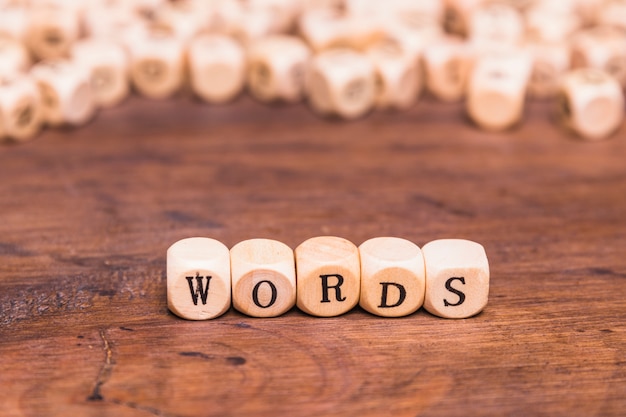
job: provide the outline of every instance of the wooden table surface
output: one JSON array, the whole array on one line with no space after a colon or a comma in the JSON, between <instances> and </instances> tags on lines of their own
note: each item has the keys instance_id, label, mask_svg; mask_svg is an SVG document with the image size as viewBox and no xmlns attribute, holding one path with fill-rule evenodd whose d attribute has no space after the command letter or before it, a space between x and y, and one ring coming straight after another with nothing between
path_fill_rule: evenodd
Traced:
<instances>
[{"instance_id":1,"label":"wooden table surface","mask_svg":"<svg viewBox=\"0 0 626 417\"><path fill-rule=\"evenodd\" d=\"M552 124L551 103L531 103L521 127L503 134L481 132L466 121L462 107L425 99L407 113L376 113L356 122L320 120L303 105L268 107L243 97L233 104L217 108L184 97L162 102L133 98L118 108L102 112L87 127L47 131L30 143L0 147L0 416L424 416L626 416L626 127L610 140L596 143L577 141ZM187 322L169 313L166 304L165 250L178 239L194 236L214 237L230 247L242 240L257 237L275 238L293 247L318 234L343 236L357 244L375 236L400 236L422 245L437 238L467 238L484 244L491 266L490 302L482 314L466 320L442 320L422 310L398 320L375 317L358 308L337 318L314 318L294 309L279 319L251 318L231 310L215 321Z\"/></svg>"}]
</instances>

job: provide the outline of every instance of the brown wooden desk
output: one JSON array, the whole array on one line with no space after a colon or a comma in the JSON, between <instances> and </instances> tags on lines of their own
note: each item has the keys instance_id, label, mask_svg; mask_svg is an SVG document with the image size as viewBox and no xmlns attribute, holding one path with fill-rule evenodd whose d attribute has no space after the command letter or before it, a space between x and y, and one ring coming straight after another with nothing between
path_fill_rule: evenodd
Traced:
<instances>
[{"instance_id":1,"label":"brown wooden desk","mask_svg":"<svg viewBox=\"0 0 626 417\"><path fill-rule=\"evenodd\" d=\"M320 120L303 105L267 107L244 98L229 106L213 107L184 98L163 102L133 98L117 109L101 112L89 126L73 130L48 130L32 143L0 147L0 416L563 416L624 415L626 408L626 127L609 141L590 143L572 139L550 122L551 104L532 103L521 128L504 134L484 134L467 123L461 107L424 100L409 112L397 114L375 113L362 120L348 123ZM169 314L165 301L165 249L184 236L211 236L230 246L246 238L269 237L294 247L309 237L330 234L345 237L358 244L369 238L388 235L405 237L420 245L437 238L460 237L484 244L492 267L489 307L477 317L459 321L436 318L421 310L405 319L382 319L357 308L344 316L326 319L310 317L294 309L278 319L252 319L233 310L212 321L188 322Z\"/></svg>"}]
</instances>

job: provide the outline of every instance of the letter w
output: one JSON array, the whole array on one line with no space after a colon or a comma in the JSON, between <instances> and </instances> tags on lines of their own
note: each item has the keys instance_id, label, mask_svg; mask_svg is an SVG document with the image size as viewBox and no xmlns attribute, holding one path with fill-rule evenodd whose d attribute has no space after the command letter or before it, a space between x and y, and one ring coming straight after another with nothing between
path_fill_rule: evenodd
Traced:
<instances>
[{"instance_id":1,"label":"letter w","mask_svg":"<svg viewBox=\"0 0 626 417\"><path fill-rule=\"evenodd\" d=\"M206 305L209 288L209 284L212 277L211 276L207 276L206 284L203 289L202 282L204 277L196 273L196 277L195 275L197 285L194 291L193 284L193 277L185 277L188 282L191 295L194 305L197 305L198 301L198 293L199 293L203 305Z\"/></svg>"}]
</instances>

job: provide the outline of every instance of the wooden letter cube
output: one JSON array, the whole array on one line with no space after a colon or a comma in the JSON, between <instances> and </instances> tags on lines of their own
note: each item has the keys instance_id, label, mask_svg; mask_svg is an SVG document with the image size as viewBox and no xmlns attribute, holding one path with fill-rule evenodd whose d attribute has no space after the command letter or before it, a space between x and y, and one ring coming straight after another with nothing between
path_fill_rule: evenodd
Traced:
<instances>
[{"instance_id":1,"label":"wooden letter cube","mask_svg":"<svg viewBox=\"0 0 626 417\"><path fill-rule=\"evenodd\" d=\"M7 79L0 79L0 123L3 136L10 138L17 141L24 141L33 137L39 132L42 122L42 110L39 90L35 82L32 78L25 75L20 75Z\"/></svg>"},{"instance_id":2,"label":"wooden letter cube","mask_svg":"<svg viewBox=\"0 0 626 417\"><path fill-rule=\"evenodd\" d=\"M481 5L485 0L444 0L445 4L445 8L444 25L447 32L457 35L467 35L470 30L470 22L473 11Z\"/></svg>"},{"instance_id":3,"label":"wooden letter cube","mask_svg":"<svg viewBox=\"0 0 626 417\"><path fill-rule=\"evenodd\" d=\"M5 76L12 76L13 74L26 72L30 66L31 62L28 52L21 42L7 37L0 36L0 77Z\"/></svg>"},{"instance_id":4,"label":"wooden letter cube","mask_svg":"<svg viewBox=\"0 0 626 417\"><path fill-rule=\"evenodd\" d=\"M25 41L28 28L28 22L30 13L30 9L29 5L17 3L6 2L0 1L0 37L8 37L21 42Z\"/></svg>"},{"instance_id":5,"label":"wooden letter cube","mask_svg":"<svg viewBox=\"0 0 626 417\"><path fill-rule=\"evenodd\" d=\"M467 46L460 38L452 37L444 37L434 42L425 48L423 54L423 66L425 74L426 84L427 89L437 98L444 101L459 101L465 94L468 79L473 63L473 57L471 51Z\"/></svg>"},{"instance_id":6,"label":"wooden letter cube","mask_svg":"<svg viewBox=\"0 0 626 417\"><path fill-rule=\"evenodd\" d=\"M296 276L293 250L283 243L268 239L250 239L239 243L231 249L231 260L233 304L238 311L254 317L276 317L286 312L296 304Z\"/></svg>"},{"instance_id":7,"label":"wooden letter cube","mask_svg":"<svg viewBox=\"0 0 626 417\"><path fill-rule=\"evenodd\" d=\"M217 240L200 237L194 237L181 240L173 244L167 251L167 297L169 310L180 317L191 320L205 320L220 316L230 308L231 300L231 288L230 257L228 248Z\"/></svg>"},{"instance_id":8,"label":"wooden letter cube","mask_svg":"<svg viewBox=\"0 0 626 417\"><path fill-rule=\"evenodd\" d=\"M104 0L107 1L129 3L125 6L128 7L136 14L140 16L151 16L155 15L158 10L162 8L167 4L167 0L108 0Z\"/></svg>"},{"instance_id":9,"label":"wooden letter cube","mask_svg":"<svg viewBox=\"0 0 626 417\"><path fill-rule=\"evenodd\" d=\"M525 13L526 27L526 36L534 41L554 43L566 43L571 35L581 27L581 20L579 16L571 10L564 9L557 6L551 6L545 3L540 2L532 5ZM566 2L558 2L560 4Z\"/></svg>"},{"instance_id":10,"label":"wooden letter cube","mask_svg":"<svg viewBox=\"0 0 626 417\"><path fill-rule=\"evenodd\" d=\"M322 114L333 114L348 119L356 118L365 114L374 105L376 94L374 67L370 60L364 55L348 49L331 49L317 55L313 60L307 74L306 89L309 101L314 110Z\"/></svg>"},{"instance_id":11,"label":"wooden letter cube","mask_svg":"<svg viewBox=\"0 0 626 417\"><path fill-rule=\"evenodd\" d=\"M529 55L520 51L513 55L488 55L478 60L472 72L468 85L466 106L468 114L477 125L486 130L503 130L517 123L522 117L527 86L531 70L531 60Z\"/></svg>"},{"instance_id":12,"label":"wooden letter cube","mask_svg":"<svg viewBox=\"0 0 626 417\"><path fill-rule=\"evenodd\" d=\"M301 15L298 22L299 32L302 37L311 47L315 52L319 52L337 45L341 43L342 29L341 24L343 20L343 15L340 11L330 8L321 8L306 11Z\"/></svg>"},{"instance_id":13,"label":"wooden letter cube","mask_svg":"<svg viewBox=\"0 0 626 417\"><path fill-rule=\"evenodd\" d=\"M603 10L610 9L607 5L607 0L578 0L574 2L563 2L560 0L554 0L549 3L566 4L571 4L575 12L581 18L581 26L585 27L594 25L598 23L598 19Z\"/></svg>"},{"instance_id":14,"label":"wooden letter cube","mask_svg":"<svg viewBox=\"0 0 626 417\"><path fill-rule=\"evenodd\" d=\"M311 55L308 47L303 41L296 37L283 35L275 35L259 39L251 43L248 49L248 88L251 94L260 101L269 102L279 100L290 102L300 101L303 94L305 72Z\"/></svg>"},{"instance_id":15,"label":"wooden letter cube","mask_svg":"<svg viewBox=\"0 0 626 417\"><path fill-rule=\"evenodd\" d=\"M190 43L188 53L189 67L192 90L202 99L211 103L222 103L233 99L240 93L244 85L246 61L243 49L234 39L224 35L215 35L205 34L196 38Z\"/></svg>"},{"instance_id":16,"label":"wooden letter cube","mask_svg":"<svg viewBox=\"0 0 626 417\"><path fill-rule=\"evenodd\" d=\"M55 126L64 124L79 125L86 123L94 115L96 108L87 72L69 61L63 60L44 61L37 64L32 68L31 73L33 77L37 82L41 95L44 121L50 125Z\"/></svg>"},{"instance_id":17,"label":"wooden letter cube","mask_svg":"<svg viewBox=\"0 0 626 417\"><path fill-rule=\"evenodd\" d=\"M361 269L361 292L359 305L370 313L385 317L398 317L408 315L414 312L422 306L425 293L425 269L422 253L418 246L408 240L391 237L372 238L359 246Z\"/></svg>"},{"instance_id":18,"label":"wooden letter cube","mask_svg":"<svg viewBox=\"0 0 626 417\"><path fill-rule=\"evenodd\" d=\"M360 18L372 18L389 22L395 20L397 25L399 23L410 25L415 24L421 24L428 21L441 25L444 13L443 1L439 0L418 1L412 0L388 0L384 2L368 0L345 0L345 5L344 7L348 14Z\"/></svg>"},{"instance_id":19,"label":"wooden letter cube","mask_svg":"<svg viewBox=\"0 0 626 417\"><path fill-rule=\"evenodd\" d=\"M299 309L314 316L329 317L340 315L350 310L358 303L360 295L360 264L358 247L343 238L328 236L310 238L298 246L295 250L297 277L297 305Z\"/></svg>"},{"instance_id":20,"label":"wooden letter cube","mask_svg":"<svg viewBox=\"0 0 626 417\"><path fill-rule=\"evenodd\" d=\"M465 318L473 316L483 310L487 303L489 290L489 269L488 260L484 248L478 243L460 239L443 239L430 242L423 246L422 251L424 258L426 273L426 291L424 305L425 309L432 314L445 318Z\"/></svg>"},{"instance_id":21,"label":"wooden letter cube","mask_svg":"<svg viewBox=\"0 0 626 417\"><path fill-rule=\"evenodd\" d=\"M109 39L121 42L127 30L131 27L142 24L130 6L130 2L110 1L105 0L97 3L86 8L82 16L83 24L87 37Z\"/></svg>"},{"instance_id":22,"label":"wooden letter cube","mask_svg":"<svg viewBox=\"0 0 626 417\"><path fill-rule=\"evenodd\" d=\"M118 104L128 96L130 88L128 70L129 66L127 54L121 45L114 42L102 39L89 39L77 42L72 49L72 57L74 61L88 72L95 102L102 107L111 107Z\"/></svg>"},{"instance_id":23,"label":"wooden letter cube","mask_svg":"<svg viewBox=\"0 0 626 417\"><path fill-rule=\"evenodd\" d=\"M245 4L242 2L243 5L238 16L233 22L232 30L230 34L242 44L247 46L251 42L255 40L272 34L275 26L276 18L270 9L251 4Z\"/></svg>"},{"instance_id":24,"label":"wooden letter cube","mask_svg":"<svg viewBox=\"0 0 626 417\"><path fill-rule=\"evenodd\" d=\"M398 43L402 47L403 51L411 56L420 73L422 72L422 60L425 49L429 46L440 41L445 35L441 27L435 22L431 21L421 22L420 25L410 26L394 19L388 21L387 36L380 42L390 41Z\"/></svg>"},{"instance_id":25,"label":"wooden letter cube","mask_svg":"<svg viewBox=\"0 0 626 417\"><path fill-rule=\"evenodd\" d=\"M29 20L26 38L27 43L34 56L40 59L56 59L68 57L73 43L79 38L80 32L79 19L76 8L57 5L45 5L38 7L34 7L29 16Z\"/></svg>"},{"instance_id":26,"label":"wooden letter cube","mask_svg":"<svg viewBox=\"0 0 626 417\"><path fill-rule=\"evenodd\" d=\"M187 43L196 36L207 31L213 14L210 2L190 0L179 0L174 2L168 2L157 9L153 19L156 24L167 29L178 38Z\"/></svg>"},{"instance_id":27,"label":"wooden letter cube","mask_svg":"<svg viewBox=\"0 0 626 417\"><path fill-rule=\"evenodd\" d=\"M570 49L567 43L553 43L535 42L526 45L533 58L532 72L529 80L528 89L529 94L533 97L539 98L554 97L558 91L562 76L569 70L570 62Z\"/></svg>"},{"instance_id":28,"label":"wooden letter cube","mask_svg":"<svg viewBox=\"0 0 626 417\"><path fill-rule=\"evenodd\" d=\"M363 15L357 16L350 15L339 9L318 9L304 12L299 20L299 32L315 52L333 48L350 48L358 50L364 50L384 37L384 28L382 22L375 18Z\"/></svg>"},{"instance_id":29,"label":"wooden letter cube","mask_svg":"<svg viewBox=\"0 0 626 417\"><path fill-rule=\"evenodd\" d=\"M184 79L184 51L182 41L175 37L168 31L153 27L140 32L130 39L128 45L130 52L130 69L131 79L136 89L143 95L150 98L159 99L168 98L181 89Z\"/></svg>"},{"instance_id":30,"label":"wooden letter cube","mask_svg":"<svg viewBox=\"0 0 626 417\"><path fill-rule=\"evenodd\" d=\"M560 116L564 125L584 138L594 140L605 138L619 128L622 122L624 111L624 97L620 84L612 77L600 69L584 68L569 72L562 79L560 90Z\"/></svg>"},{"instance_id":31,"label":"wooden letter cube","mask_svg":"<svg viewBox=\"0 0 626 417\"><path fill-rule=\"evenodd\" d=\"M241 18L244 12L244 4L238 0L219 0L211 3L211 15L209 18L209 29L211 33L233 36L237 29L241 24L242 19Z\"/></svg>"},{"instance_id":32,"label":"wooden letter cube","mask_svg":"<svg viewBox=\"0 0 626 417\"><path fill-rule=\"evenodd\" d=\"M601 69L605 71L617 79L622 86L626 86L626 34L622 30L610 27L596 27L579 32L572 41L572 68L585 68L587 67Z\"/></svg>"},{"instance_id":33,"label":"wooden letter cube","mask_svg":"<svg viewBox=\"0 0 626 417\"><path fill-rule=\"evenodd\" d=\"M379 108L386 108L405 109L414 104L421 89L422 85L422 78L414 56L410 54L398 43L391 41L385 41L377 44L368 50L367 53L371 60L375 68L377 84L377 93L376 106Z\"/></svg>"},{"instance_id":34,"label":"wooden letter cube","mask_svg":"<svg viewBox=\"0 0 626 417\"><path fill-rule=\"evenodd\" d=\"M600 26L610 26L625 30L626 30L626 1L622 0L604 0L600 8L599 6L596 15L596 24Z\"/></svg>"},{"instance_id":35,"label":"wooden letter cube","mask_svg":"<svg viewBox=\"0 0 626 417\"><path fill-rule=\"evenodd\" d=\"M289 33L293 31L296 21L296 19L301 12L302 6L301 1L285 0L247 0L248 7L255 9L256 8L266 9L272 17L272 33Z\"/></svg>"},{"instance_id":36,"label":"wooden letter cube","mask_svg":"<svg viewBox=\"0 0 626 417\"><path fill-rule=\"evenodd\" d=\"M469 17L469 38L472 44L478 45L489 48L493 47L497 48L501 46L509 48L514 47L521 42L525 30L523 18L519 12L514 8L506 4L494 2L496 3L487 3L472 10Z\"/></svg>"}]
</instances>

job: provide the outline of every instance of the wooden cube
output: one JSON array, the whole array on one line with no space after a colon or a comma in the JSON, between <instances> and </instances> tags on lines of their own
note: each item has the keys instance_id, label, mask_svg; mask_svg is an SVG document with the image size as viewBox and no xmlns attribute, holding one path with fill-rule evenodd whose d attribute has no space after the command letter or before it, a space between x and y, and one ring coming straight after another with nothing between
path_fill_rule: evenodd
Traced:
<instances>
[{"instance_id":1,"label":"wooden cube","mask_svg":"<svg viewBox=\"0 0 626 417\"><path fill-rule=\"evenodd\" d=\"M96 109L88 74L85 70L66 60L55 60L53 61L43 61L32 67L31 74L37 83L41 96L43 118L46 123L52 126L57 126L65 124L72 125L80 125L89 121L94 114Z\"/></svg>"},{"instance_id":2,"label":"wooden cube","mask_svg":"<svg viewBox=\"0 0 626 417\"><path fill-rule=\"evenodd\" d=\"M445 4L444 0L415 1L413 0L391 0L385 3L376 1L372 2L378 6L378 10L383 12L387 5L390 15L394 15L408 24L415 23L420 27L423 22L435 22L441 26L445 17Z\"/></svg>"},{"instance_id":3,"label":"wooden cube","mask_svg":"<svg viewBox=\"0 0 626 417\"><path fill-rule=\"evenodd\" d=\"M623 119L624 109L624 98L621 86L612 76L602 70L590 68L582 68L570 72L564 76L561 82L559 97L559 111L561 120L565 126L583 138L596 140L608 137L620 127Z\"/></svg>"},{"instance_id":4,"label":"wooden cube","mask_svg":"<svg viewBox=\"0 0 626 417\"><path fill-rule=\"evenodd\" d=\"M389 39L399 43L407 52L415 57L417 63L421 65L420 61L424 50L428 46L446 36L438 20L433 16L427 14L423 15L398 14L385 17L382 24L385 32L385 40Z\"/></svg>"},{"instance_id":5,"label":"wooden cube","mask_svg":"<svg viewBox=\"0 0 626 417\"><path fill-rule=\"evenodd\" d=\"M336 9L314 8L303 13L298 20L298 31L301 36L316 53L333 47L341 46L343 31L341 24L345 14Z\"/></svg>"},{"instance_id":6,"label":"wooden cube","mask_svg":"<svg viewBox=\"0 0 626 417\"><path fill-rule=\"evenodd\" d=\"M237 0L222 0L212 3L212 11L209 24L209 31L212 33L232 36L236 32L237 28L240 24L244 6L243 3Z\"/></svg>"},{"instance_id":7,"label":"wooden cube","mask_svg":"<svg viewBox=\"0 0 626 417\"><path fill-rule=\"evenodd\" d=\"M520 12L524 12L533 5L537 3L537 0L486 0L488 1L497 2L505 4L511 7ZM539 2L547 2L556 1L558 0L539 0Z\"/></svg>"},{"instance_id":8,"label":"wooden cube","mask_svg":"<svg viewBox=\"0 0 626 417\"><path fill-rule=\"evenodd\" d=\"M370 313L385 317L399 317L408 315L419 309L423 304L425 292L425 270L423 257L420 248L408 240L392 237L380 237L368 240L359 246L361 269L361 283L360 306Z\"/></svg>"},{"instance_id":9,"label":"wooden cube","mask_svg":"<svg viewBox=\"0 0 626 417\"><path fill-rule=\"evenodd\" d=\"M298 246L295 250L297 277L297 305L299 309L314 316L329 317L340 315L350 310L359 302L360 294L360 264L358 248L352 243L342 238L330 236L310 238Z\"/></svg>"},{"instance_id":10,"label":"wooden cube","mask_svg":"<svg viewBox=\"0 0 626 417\"><path fill-rule=\"evenodd\" d=\"M400 32L408 31L415 32L428 32L432 30L441 33L443 28L441 27L444 14L443 2L438 0L425 1L403 0L388 0L383 2L379 1L363 0L346 0L344 8L346 14L353 17L358 20L367 20L375 23L373 25L379 25L387 36Z\"/></svg>"},{"instance_id":11,"label":"wooden cube","mask_svg":"<svg viewBox=\"0 0 626 417\"><path fill-rule=\"evenodd\" d=\"M10 77L14 74L26 72L29 69L31 62L28 51L22 43L12 38L0 36L0 76Z\"/></svg>"},{"instance_id":12,"label":"wooden cube","mask_svg":"<svg viewBox=\"0 0 626 417\"><path fill-rule=\"evenodd\" d=\"M333 49L321 53L314 57L308 70L305 86L309 102L316 112L326 115L335 115L347 119L352 119L363 115L373 107L376 97L376 92L374 66L368 58L364 55L349 49Z\"/></svg>"},{"instance_id":13,"label":"wooden cube","mask_svg":"<svg viewBox=\"0 0 626 417\"><path fill-rule=\"evenodd\" d=\"M532 68L528 86L529 95L536 98L546 98L555 96L558 91L561 78L570 68L570 48L568 43L556 43L534 42L526 44L526 48L532 56Z\"/></svg>"},{"instance_id":14,"label":"wooden cube","mask_svg":"<svg viewBox=\"0 0 626 417\"><path fill-rule=\"evenodd\" d=\"M484 309L488 301L490 274L488 260L483 246L475 242L459 239L443 239L430 242L422 247L426 274L426 289L424 307L430 313L443 318L466 318L476 315Z\"/></svg>"},{"instance_id":15,"label":"wooden cube","mask_svg":"<svg viewBox=\"0 0 626 417\"><path fill-rule=\"evenodd\" d=\"M573 3L573 7L576 13L581 19L581 27L587 27L596 25L598 21L598 18L603 8L606 7L607 0L577 0L574 2L562 2L559 0L552 0L551 3Z\"/></svg>"},{"instance_id":16,"label":"wooden cube","mask_svg":"<svg viewBox=\"0 0 626 417\"><path fill-rule=\"evenodd\" d=\"M286 312L296 304L296 276L293 250L283 243L268 239L250 239L239 243L231 249L231 261L233 306L240 312L255 317L276 317Z\"/></svg>"},{"instance_id":17,"label":"wooden cube","mask_svg":"<svg viewBox=\"0 0 626 417\"><path fill-rule=\"evenodd\" d=\"M0 1L0 37L8 37L23 43L25 42L28 29L29 9L26 5L9 3L4 4Z\"/></svg>"},{"instance_id":18,"label":"wooden cube","mask_svg":"<svg viewBox=\"0 0 626 417\"><path fill-rule=\"evenodd\" d=\"M249 4L241 9L238 18L231 23L231 30L230 35L234 37L245 46L257 39L267 36L274 33L275 23L275 17L270 9L262 7L255 7Z\"/></svg>"},{"instance_id":19,"label":"wooden cube","mask_svg":"<svg viewBox=\"0 0 626 417\"><path fill-rule=\"evenodd\" d=\"M518 50L518 53L501 55L488 55L481 58L475 63L468 85L466 107L467 112L471 119L481 128L495 131L507 129L520 121L523 113L525 96L531 69L531 59L528 54Z\"/></svg>"},{"instance_id":20,"label":"wooden cube","mask_svg":"<svg viewBox=\"0 0 626 417\"><path fill-rule=\"evenodd\" d=\"M129 66L127 53L121 45L115 42L103 39L86 39L78 42L72 47L72 58L78 65L83 67L89 75L94 99L97 105L103 107L111 107L117 105L128 96L130 88L129 77Z\"/></svg>"},{"instance_id":21,"label":"wooden cube","mask_svg":"<svg viewBox=\"0 0 626 417\"><path fill-rule=\"evenodd\" d=\"M194 92L205 101L213 103L221 103L229 101L236 97L244 87L246 64L244 49L232 38L224 35L214 34L205 34L194 39L189 45L188 56L191 85Z\"/></svg>"},{"instance_id":22,"label":"wooden cube","mask_svg":"<svg viewBox=\"0 0 626 417\"><path fill-rule=\"evenodd\" d=\"M130 28L141 24L142 20L133 12L129 2L104 2L97 3L86 9L83 15L83 23L85 32L88 37L97 38L103 38L116 41L122 43L126 34Z\"/></svg>"},{"instance_id":23,"label":"wooden cube","mask_svg":"<svg viewBox=\"0 0 626 417\"><path fill-rule=\"evenodd\" d=\"M72 7L63 7L59 5L48 5L34 8L30 11L26 38L26 42L30 50L35 57L39 59L55 59L68 57L73 43L79 38L80 34L79 18L76 9Z\"/></svg>"},{"instance_id":24,"label":"wooden cube","mask_svg":"<svg viewBox=\"0 0 626 417\"><path fill-rule=\"evenodd\" d=\"M154 99L162 99L170 97L182 88L184 80L184 53L183 42L167 30L157 27L150 27L133 35L128 42L128 46L130 53L130 74L133 85L141 95Z\"/></svg>"},{"instance_id":25,"label":"wooden cube","mask_svg":"<svg viewBox=\"0 0 626 417\"><path fill-rule=\"evenodd\" d=\"M209 2L192 0L176 0L178 1L165 3L162 7L157 8L152 18L155 24L166 29L185 43L202 33L207 32L212 18L213 10Z\"/></svg>"},{"instance_id":26,"label":"wooden cube","mask_svg":"<svg viewBox=\"0 0 626 417\"><path fill-rule=\"evenodd\" d=\"M466 36L470 30L470 20L473 10L479 7L486 0L445 0L444 4L445 8L444 21L444 26L447 32L455 35Z\"/></svg>"},{"instance_id":27,"label":"wooden cube","mask_svg":"<svg viewBox=\"0 0 626 417\"><path fill-rule=\"evenodd\" d=\"M295 27L297 18L301 11L302 7L302 0L247 0L247 4L252 8L263 8L267 10L272 17L272 24L271 33L291 33Z\"/></svg>"},{"instance_id":28,"label":"wooden cube","mask_svg":"<svg viewBox=\"0 0 626 417\"><path fill-rule=\"evenodd\" d=\"M410 14L398 14L387 17L383 24L386 36L379 44L386 42L391 42L400 45L404 53L409 55L417 72L419 86L417 88L418 95L426 85L426 71L424 67L423 58L424 52L428 46L439 43L441 39L445 37L442 26L436 18L437 15L425 14L419 14L415 15Z\"/></svg>"},{"instance_id":29,"label":"wooden cube","mask_svg":"<svg viewBox=\"0 0 626 417\"><path fill-rule=\"evenodd\" d=\"M313 10L335 9L336 10L340 9L345 8L346 0L301 0L301 11L305 12Z\"/></svg>"},{"instance_id":30,"label":"wooden cube","mask_svg":"<svg viewBox=\"0 0 626 417\"><path fill-rule=\"evenodd\" d=\"M582 23L581 17L571 9L551 5L554 3L544 3L540 2L535 4L525 12L526 38L533 41L563 44L568 42L570 37L581 27ZM566 4L566 2L559 2L559 4Z\"/></svg>"},{"instance_id":31,"label":"wooden cube","mask_svg":"<svg viewBox=\"0 0 626 417\"><path fill-rule=\"evenodd\" d=\"M509 5L497 2L492 3L488 2L473 9L470 14L469 19L468 37L472 44L478 45L482 48L502 48L506 49L513 48L521 43L525 30L524 21L520 13L516 9Z\"/></svg>"},{"instance_id":32,"label":"wooden cube","mask_svg":"<svg viewBox=\"0 0 626 417\"><path fill-rule=\"evenodd\" d=\"M167 0L128 0L129 5L133 10L136 14L144 16L155 16L156 12L167 4ZM109 1L111 0L104 0Z\"/></svg>"},{"instance_id":33,"label":"wooden cube","mask_svg":"<svg viewBox=\"0 0 626 417\"><path fill-rule=\"evenodd\" d=\"M573 68L583 68L588 67L601 69L607 72L619 81L622 86L626 86L626 34L622 30L610 27L596 27L578 32L572 41L572 64Z\"/></svg>"},{"instance_id":34,"label":"wooden cube","mask_svg":"<svg viewBox=\"0 0 626 417\"><path fill-rule=\"evenodd\" d=\"M286 0L248 0L244 2L239 0L221 0L212 3L212 15L209 25L211 33L225 34L234 37L245 46L251 41L273 34L286 33L292 33L300 10L300 1Z\"/></svg>"},{"instance_id":35,"label":"wooden cube","mask_svg":"<svg viewBox=\"0 0 626 417\"><path fill-rule=\"evenodd\" d=\"M611 26L622 30L626 30L626 1L622 0L605 0L599 8L598 6L595 23L600 26Z\"/></svg>"},{"instance_id":36,"label":"wooden cube","mask_svg":"<svg viewBox=\"0 0 626 417\"><path fill-rule=\"evenodd\" d=\"M191 320L206 320L220 316L230 308L231 302L231 281L230 256L228 248L217 240L201 237L195 237L180 240L167 249L167 294L168 308L179 317Z\"/></svg>"},{"instance_id":37,"label":"wooden cube","mask_svg":"<svg viewBox=\"0 0 626 417\"><path fill-rule=\"evenodd\" d=\"M342 35L341 21L343 14L335 9L317 8L313 8L303 12L299 17L297 22L299 34L316 53L330 48L339 43L338 39L340 39Z\"/></svg>"},{"instance_id":38,"label":"wooden cube","mask_svg":"<svg viewBox=\"0 0 626 417\"><path fill-rule=\"evenodd\" d=\"M2 131L0 137L4 137L12 139L16 141L24 141L33 138L40 130L42 123L42 109L39 91L35 82L31 77L24 75L15 75L8 78L0 78L0 123Z\"/></svg>"},{"instance_id":39,"label":"wooden cube","mask_svg":"<svg viewBox=\"0 0 626 417\"><path fill-rule=\"evenodd\" d=\"M248 62L247 83L250 93L257 99L264 102L280 101L293 102L301 100L303 95L305 72L311 56L308 46L300 39L292 36L280 35L275 35L259 39L251 43L248 49Z\"/></svg>"},{"instance_id":40,"label":"wooden cube","mask_svg":"<svg viewBox=\"0 0 626 417\"><path fill-rule=\"evenodd\" d=\"M352 16L339 9L315 9L303 13L298 20L298 27L301 35L314 51L318 52L334 48L349 48L359 50L364 50L378 41L383 40L385 33L382 20L369 16Z\"/></svg>"},{"instance_id":41,"label":"wooden cube","mask_svg":"<svg viewBox=\"0 0 626 417\"><path fill-rule=\"evenodd\" d=\"M473 52L466 43L459 38L455 37L446 37L438 40L427 46L424 50L422 58L425 78L426 88L437 98L443 101L451 102L460 100L464 97L468 80L473 64Z\"/></svg>"},{"instance_id":42,"label":"wooden cube","mask_svg":"<svg viewBox=\"0 0 626 417\"><path fill-rule=\"evenodd\" d=\"M385 41L377 44L367 50L367 54L370 58L375 68L377 90L376 107L384 109L406 109L415 103L422 87L422 75L420 69L416 64L415 56L411 54L397 42Z\"/></svg>"}]
</instances>

